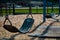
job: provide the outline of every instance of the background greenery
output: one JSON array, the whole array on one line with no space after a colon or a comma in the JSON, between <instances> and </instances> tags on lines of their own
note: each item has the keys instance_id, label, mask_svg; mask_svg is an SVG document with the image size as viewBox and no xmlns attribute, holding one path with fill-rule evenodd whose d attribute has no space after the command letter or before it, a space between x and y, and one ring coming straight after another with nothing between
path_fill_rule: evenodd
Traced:
<instances>
[{"instance_id":1,"label":"background greenery","mask_svg":"<svg viewBox=\"0 0 60 40\"><path fill-rule=\"evenodd\" d=\"M26 14L24 13L29 13L29 8L16 8L15 11L16 14L20 13L19 14L21 13ZM32 13L34 14L38 13L36 14L42 14L43 12L43 8L37 8L39 9L33 8L32 9ZM55 13L59 13L59 8L54 8L53 12ZM46 7L46 14L48 9L48 13L51 13L52 11L52 9L50 8L47 9ZM7 13L10 14L13 14L13 9L10 9L10 13L9 12L9 10L7 10ZM3 7L2 11L3 10L2 12L4 16L6 13L6 11Z\"/></svg>"}]
</instances>

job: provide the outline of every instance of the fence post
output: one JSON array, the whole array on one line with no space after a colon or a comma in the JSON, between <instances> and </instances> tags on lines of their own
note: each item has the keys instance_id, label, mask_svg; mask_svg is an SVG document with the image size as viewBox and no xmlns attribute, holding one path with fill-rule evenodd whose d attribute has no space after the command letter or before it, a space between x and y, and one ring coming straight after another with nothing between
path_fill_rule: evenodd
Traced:
<instances>
[{"instance_id":1,"label":"fence post","mask_svg":"<svg viewBox=\"0 0 60 40\"><path fill-rule=\"evenodd\" d=\"M0 16L3 16L2 7L2 3L0 3Z\"/></svg>"}]
</instances>

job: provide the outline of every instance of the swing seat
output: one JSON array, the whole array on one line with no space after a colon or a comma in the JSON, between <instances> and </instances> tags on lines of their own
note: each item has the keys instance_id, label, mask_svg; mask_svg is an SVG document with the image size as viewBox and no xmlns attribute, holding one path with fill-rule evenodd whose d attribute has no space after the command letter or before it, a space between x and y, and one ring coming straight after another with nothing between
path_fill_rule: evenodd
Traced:
<instances>
[{"instance_id":1,"label":"swing seat","mask_svg":"<svg viewBox=\"0 0 60 40\"><path fill-rule=\"evenodd\" d=\"M3 28L10 32L15 33L20 31L15 27L11 25L4 25Z\"/></svg>"},{"instance_id":2,"label":"swing seat","mask_svg":"<svg viewBox=\"0 0 60 40\"><path fill-rule=\"evenodd\" d=\"M34 19L30 18L26 18L28 19L25 19L23 24L21 28L19 29L20 33L25 33L29 32L29 31L31 28L34 22Z\"/></svg>"}]
</instances>

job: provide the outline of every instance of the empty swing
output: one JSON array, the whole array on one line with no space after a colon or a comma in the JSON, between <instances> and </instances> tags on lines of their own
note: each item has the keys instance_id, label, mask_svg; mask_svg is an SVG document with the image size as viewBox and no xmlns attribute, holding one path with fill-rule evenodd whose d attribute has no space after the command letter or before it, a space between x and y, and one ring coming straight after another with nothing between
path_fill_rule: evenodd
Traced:
<instances>
[{"instance_id":1,"label":"empty swing","mask_svg":"<svg viewBox=\"0 0 60 40\"><path fill-rule=\"evenodd\" d=\"M6 7L6 12L5 10L6 14L5 19L3 25L4 23L3 28L10 32L15 33L20 31L16 28L17 27L12 26L12 24L10 20L9 19L8 13L7 10L7 4ZM5 24L7 20L9 21L10 25Z\"/></svg>"},{"instance_id":2,"label":"empty swing","mask_svg":"<svg viewBox=\"0 0 60 40\"><path fill-rule=\"evenodd\" d=\"M3 24L4 24L3 27L5 29L10 32L15 33L20 31L16 28L17 27L12 26L12 24L8 17L8 15L6 15L5 20ZM10 24L10 25L5 24L6 22L6 20L8 20Z\"/></svg>"},{"instance_id":3,"label":"empty swing","mask_svg":"<svg viewBox=\"0 0 60 40\"><path fill-rule=\"evenodd\" d=\"M26 33L29 32L32 27L33 23L34 23L34 19L33 19L31 6L31 1L29 0L29 12L26 17L27 17L24 21L20 29L18 30L22 33ZM29 15L31 15L31 18L29 18Z\"/></svg>"},{"instance_id":4,"label":"empty swing","mask_svg":"<svg viewBox=\"0 0 60 40\"><path fill-rule=\"evenodd\" d=\"M30 14L32 18L27 17L30 15L28 14L26 19L24 20L23 24L19 30L21 33L25 33L29 32L34 22L34 20L32 14Z\"/></svg>"},{"instance_id":5,"label":"empty swing","mask_svg":"<svg viewBox=\"0 0 60 40\"><path fill-rule=\"evenodd\" d=\"M31 6L30 4L29 11L29 12L26 19L24 21L21 27L22 28L17 29L16 27L12 26L12 24L10 20L9 19L7 13L6 15L4 23L3 28L10 32L15 32L13 33L17 32L21 33L25 33L29 32L32 27L32 26L34 22L34 21L31 11ZM7 19L10 23L10 25L6 25L5 23ZM31 18L29 18L29 15L31 15ZM7 7L6 9L6 14L7 12Z\"/></svg>"}]
</instances>

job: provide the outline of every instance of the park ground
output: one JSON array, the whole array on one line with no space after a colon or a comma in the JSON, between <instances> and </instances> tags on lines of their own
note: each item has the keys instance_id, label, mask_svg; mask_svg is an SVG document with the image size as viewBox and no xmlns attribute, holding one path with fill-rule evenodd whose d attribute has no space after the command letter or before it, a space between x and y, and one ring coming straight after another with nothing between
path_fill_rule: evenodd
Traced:
<instances>
[{"instance_id":1,"label":"park ground","mask_svg":"<svg viewBox=\"0 0 60 40\"><path fill-rule=\"evenodd\" d=\"M17 33L11 33L11 32L9 32L3 28L3 25L5 25L3 23L4 22L4 19L5 19L4 16L3 17L0 17L0 40L2 40L2 39L11 39L11 40L60 40L60 39L48 39L48 38L44 39L43 38L38 38L38 37L37 38L31 37L28 36L28 34L30 34L30 33L27 33L27 34L19 34L18 32ZM43 29L39 29L39 30L37 30L41 26L43 27L43 26L46 26L46 27L50 25L50 26L60 26L60 22L56 22L56 20L50 18L49 19L46 19L46 22L43 23L43 15L42 14L33 14L33 17L35 21L34 21L34 23L30 31L30 32L34 33L36 31L40 33ZM15 26L18 30L22 25L24 21L24 19L26 19L26 14L21 14L21 15L9 15L9 18L11 20L13 26ZM10 23L8 21L6 22L8 24ZM39 25L39 27L37 27ZM36 30L34 30L35 28ZM60 31L59 34L60 34ZM57 27L56 27L57 28ZM33 30L34 30L34 31ZM32 31L33 31L33 32ZM53 33L54 33L54 32Z\"/></svg>"}]
</instances>

